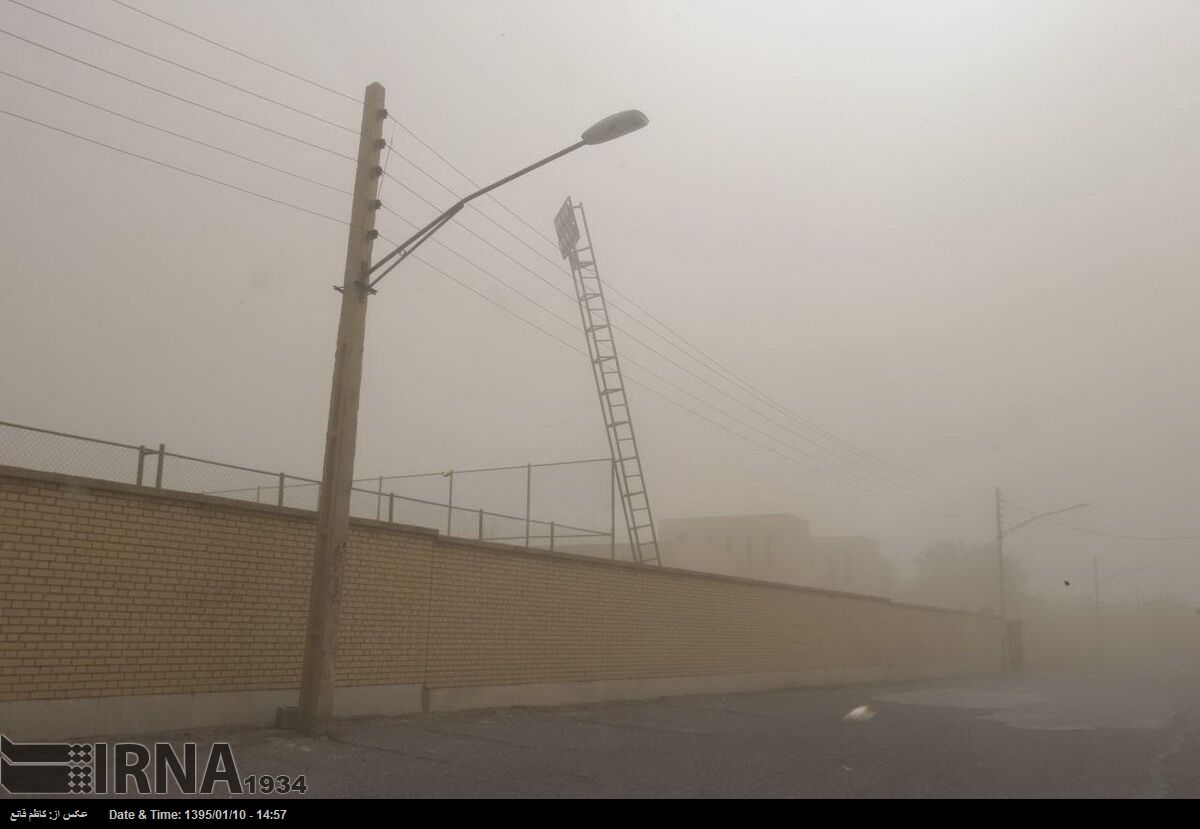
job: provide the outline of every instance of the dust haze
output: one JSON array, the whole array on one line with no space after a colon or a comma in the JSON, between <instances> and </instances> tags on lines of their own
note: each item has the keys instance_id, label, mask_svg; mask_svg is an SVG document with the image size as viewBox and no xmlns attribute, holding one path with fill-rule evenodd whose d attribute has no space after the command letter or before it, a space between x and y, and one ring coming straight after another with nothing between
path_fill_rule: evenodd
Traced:
<instances>
[{"instance_id":1,"label":"dust haze","mask_svg":"<svg viewBox=\"0 0 1200 829\"><path fill-rule=\"evenodd\" d=\"M376 258L473 188L500 178L567 145L601 116L636 107L650 116L646 130L563 158L465 211L379 285L368 319L356 465L358 478L514 466L489 478L457 476L456 504L521 516L526 504L524 465L610 456L567 266L553 243L555 214L568 196L585 206L597 263L611 297L631 410L665 564L993 614L999 605L996 489L1001 490L1006 616L1021 620L1024 657L1032 664L1192 660L1200 633L1200 403L1196 341L1200 96L1196 3L1036 2L263 2L140 0L132 4L356 98L371 80L387 87L389 149ZM0 304L0 420L301 476L320 477L344 258L349 195L177 140L19 80L12 75L348 191L354 164L311 145L354 156L360 104L233 56L114 4L32 0L27 4L321 116L331 125L185 72L2 0L0 42L3 300ZM617 532L616 542L575 552L629 556L604 463L539 472L534 517ZM166 98L26 42L30 40L171 92ZM406 484L405 494L437 501L446 482L433 476ZM304 140L304 144L218 117L185 98ZM162 162L156 165L14 117L12 113Z\"/></svg>"}]
</instances>

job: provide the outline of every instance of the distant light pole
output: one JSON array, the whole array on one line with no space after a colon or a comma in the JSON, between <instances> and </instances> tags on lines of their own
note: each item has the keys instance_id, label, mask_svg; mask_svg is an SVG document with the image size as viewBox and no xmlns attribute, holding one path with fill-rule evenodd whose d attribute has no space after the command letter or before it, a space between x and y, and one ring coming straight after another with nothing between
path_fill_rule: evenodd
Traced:
<instances>
[{"instance_id":1,"label":"distant light pole","mask_svg":"<svg viewBox=\"0 0 1200 829\"><path fill-rule=\"evenodd\" d=\"M995 487L995 508L998 582L998 617L1002 624L1002 644L1001 653L1003 670L1008 668L1008 637L1006 603L1005 573L1003 553L1004 538L1031 523L1040 519L1077 509L1088 507L1089 503L1082 503L1036 515L1007 529L1003 525L1001 490Z\"/></svg>"},{"instance_id":2,"label":"distant light pole","mask_svg":"<svg viewBox=\"0 0 1200 829\"><path fill-rule=\"evenodd\" d=\"M380 124L385 116L383 87L372 83L365 96L351 225L341 304L322 480L319 492L318 521L299 701L297 726L309 734L323 733L333 712L334 674L345 555L347 544L365 332L366 305L375 285L461 210L470 201L583 146L601 144L647 126L649 120L638 110L623 111L597 122L583 133L580 141L464 197L377 262L370 266L371 245L375 237L374 215L380 204L376 197L380 175L379 153L383 146Z\"/></svg>"},{"instance_id":3,"label":"distant light pole","mask_svg":"<svg viewBox=\"0 0 1200 829\"><path fill-rule=\"evenodd\" d=\"M1150 568L1146 565L1113 574L1102 580L1100 578L1099 557L1094 555L1093 560L1094 613L1094 624L1095 656L1097 667L1100 663L1102 654L1100 599L1100 586L1119 577L1143 571Z\"/></svg>"}]
</instances>

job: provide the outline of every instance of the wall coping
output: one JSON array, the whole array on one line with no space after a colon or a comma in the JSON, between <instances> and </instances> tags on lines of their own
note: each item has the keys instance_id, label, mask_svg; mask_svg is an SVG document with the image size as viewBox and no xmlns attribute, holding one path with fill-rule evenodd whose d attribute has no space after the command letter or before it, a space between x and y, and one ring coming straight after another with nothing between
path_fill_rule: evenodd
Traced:
<instances>
[{"instance_id":1,"label":"wall coping","mask_svg":"<svg viewBox=\"0 0 1200 829\"><path fill-rule=\"evenodd\" d=\"M351 526L406 535L416 535L430 539L435 547L463 547L505 555L528 556L567 562L573 565L624 569L649 577L676 576L765 587L786 591L853 599L891 606L996 621L997 617L991 614L896 601L891 598L700 571L667 566L650 567L630 561L622 561L443 535L436 529L369 519L351 517ZM292 518L315 523L316 511L250 502L211 495L127 484L99 479L0 465L0 479L44 482L64 487L117 493L152 499L189 503L218 509Z\"/></svg>"},{"instance_id":2,"label":"wall coping","mask_svg":"<svg viewBox=\"0 0 1200 829\"><path fill-rule=\"evenodd\" d=\"M149 486L141 486L92 478L0 465L0 478L8 478L40 481L72 487L114 492L163 500L179 501L226 509L302 519L308 521L315 521L316 511L251 502L236 499ZM438 536L438 530L412 525L365 519L352 518L352 525L361 523L393 528L407 533L428 536Z\"/></svg>"}]
</instances>

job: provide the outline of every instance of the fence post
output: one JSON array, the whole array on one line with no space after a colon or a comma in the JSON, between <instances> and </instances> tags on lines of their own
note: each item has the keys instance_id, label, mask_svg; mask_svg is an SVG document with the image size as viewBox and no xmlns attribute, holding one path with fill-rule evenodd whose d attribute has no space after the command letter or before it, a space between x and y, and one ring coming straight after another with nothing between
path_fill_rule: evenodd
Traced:
<instances>
[{"instance_id":1,"label":"fence post","mask_svg":"<svg viewBox=\"0 0 1200 829\"><path fill-rule=\"evenodd\" d=\"M155 488L162 488L165 454L165 444L160 443L158 453L158 457Z\"/></svg>"},{"instance_id":2,"label":"fence post","mask_svg":"<svg viewBox=\"0 0 1200 829\"><path fill-rule=\"evenodd\" d=\"M279 473L278 494L278 506L282 507L284 505L286 476L283 472Z\"/></svg>"},{"instance_id":3,"label":"fence post","mask_svg":"<svg viewBox=\"0 0 1200 829\"><path fill-rule=\"evenodd\" d=\"M393 523L394 511L394 500L395 498L394 493L389 493L388 523Z\"/></svg>"},{"instance_id":4,"label":"fence post","mask_svg":"<svg viewBox=\"0 0 1200 829\"><path fill-rule=\"evenodd\" d=\"M256 503L261 503L261 486L256 486Z\"/></svg>"},{"instance_id":5,"label":"fence post","mask_svg":"<svg viewBox=\"0 0 1200 829\"><path fill-rule=\"evenodd\" d=\"M484 512L482 508L480 508L478 516L478 539L483 541L484 533Z\"/></svg>"},{"instance_id":6,"label":"fence post","mask_svg":"<svg viewBox=\"0 0 1200 829\"><path fill-rule=\"evenodd\" d=\"M450 470L448 474L448 500L447 527L446 536L452 535L453 503L454 471Z\"/></svg>"},{"instance_id":7,"label":"fence post","mask_svg":"<svg viewBox=\"0 0 1200 829\"><path fill-rule=\"evenodd\" d=\"M525 528L525 545L528 549L530 545L530 524L531 502L531 475L532 465L527 463L526 488L526 505Z\"/></svg>"},{"instance_id":8,"label":"fence post","mask_svg":"<svg viewBox=\"0 0 1200 829\"><path fill-rule=\"evenodd\" d=\"M145 446L138 446L138 460L136 484L139 487L143 485L144 461L146 450Z\"/></svg>"},{"instance_id":9,"label":"fence post","mask_svg":"<svg viewBox=\"0 0 1200 829\"><path fill-rule=\"evenodd\" d=\"M377 496L377 510L376 519L377 521L381 519L382 502L382 492L383 476L378 477Z\"/></svg>"},{"instance_id":10,"label":"fence post","mask_svg":"<svg viewBox=\"0 0 1200 829\"><path fill-rule=\"evenodd\" d=\"M550 551L554 552L555 548L555 524L552 520L550 523Z\"/></svg>"},{"instance_id":11,"label":"fence post","mask_svg":"<svg viewBox=\"0 0 1200 829\"><path fill-rule=\"evenodd\" d=\"M611 463L610 488L610 558L615 560L615 510L617 473L616 462L614 459Z\"/></svg>"}]
</instances>

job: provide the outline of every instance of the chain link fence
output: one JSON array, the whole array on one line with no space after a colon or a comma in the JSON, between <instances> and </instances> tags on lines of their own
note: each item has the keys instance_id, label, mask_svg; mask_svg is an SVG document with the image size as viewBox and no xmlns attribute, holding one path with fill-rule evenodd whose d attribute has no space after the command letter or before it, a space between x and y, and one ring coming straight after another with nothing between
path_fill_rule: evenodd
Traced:
<instances>
[{"instance_id":1,"label":"chain link fence","mask_svg":"<svg viewBox=\"0 0 1200 829\"><path fill-rule=\"evenodd\" d=\"M351 498L351 516L436 529L444 535L605 557L615 556L617 506L610 458L387 476L355 480ZM169 452L165 445L136 446L0 421L0 465L207 495L316 512L321 481L290 474L250 468Z\"/></svg>"}]
</instances>

